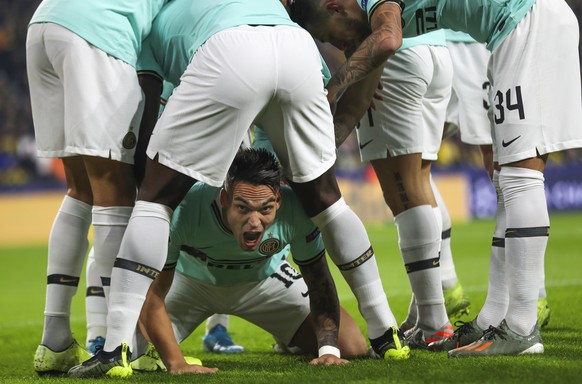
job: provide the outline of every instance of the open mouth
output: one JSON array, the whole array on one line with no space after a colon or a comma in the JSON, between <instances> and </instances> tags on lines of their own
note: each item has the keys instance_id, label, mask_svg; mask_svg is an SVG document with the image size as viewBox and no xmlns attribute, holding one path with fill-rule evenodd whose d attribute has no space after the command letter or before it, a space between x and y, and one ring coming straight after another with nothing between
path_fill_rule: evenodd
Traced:
<instances>
[{"instance_id":1,"label":"open mouth","mask_svg":"<svg viewBox=\"0 0 582 384\"><path fill-rule=\"evenodd\" d=\"M243 235L244 244L248 247L255 247L259 241L261 237L262 232L244 232Z\"/></svg>"}]
</instances>

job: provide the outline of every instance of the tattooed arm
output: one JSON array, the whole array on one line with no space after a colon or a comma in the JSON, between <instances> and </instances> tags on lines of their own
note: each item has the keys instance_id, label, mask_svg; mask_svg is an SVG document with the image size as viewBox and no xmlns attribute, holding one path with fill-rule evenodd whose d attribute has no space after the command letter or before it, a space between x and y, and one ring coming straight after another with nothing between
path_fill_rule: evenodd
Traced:
<instances>
[{"instance_id":1,"label":"tattooed arm","mask_svg":"<svg viewBox=\"0 0 582 384\"><path fill-rule=\"evenodd\" d=\"M341 91L347 87L361 80L367 76L375 69L383 65L389 58L402 45L402 29L401 8L396 2L386 1L377 6L373 12L370 18L371 33L358 47L348 48L346 53L349 57L332 78L327 86L328 94L328 99L333 107L334 106Z\"/></svg>"},{"instance_id":2,"label":"tattooed arm","mask_svg":"<svg viewBox=\"0 0 582 384\"><path fill-rule=\"evenodd\" d=\"M322 255L312 262L308 264L301 264L299 267L302 275L308 288L309 292L311 314L314 320L318 347L327 346L339 347L338 339L340 318L340 307L335 284L330 273L325 256L325 250ZM338 364L345 363L348 361L330 354L326 354L311 361L310 364L314 365L319 364Z\"/></svg>"}]
</instances>

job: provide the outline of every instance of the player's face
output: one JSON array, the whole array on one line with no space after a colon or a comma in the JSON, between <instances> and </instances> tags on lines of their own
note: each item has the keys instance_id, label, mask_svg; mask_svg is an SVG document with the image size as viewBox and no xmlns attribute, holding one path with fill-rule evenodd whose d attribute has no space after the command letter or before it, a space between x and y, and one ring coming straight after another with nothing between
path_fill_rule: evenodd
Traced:
<instances>
[{"instance_id":1,"label":"player's face","mask_svg":"<svg viewBox=\"0 0 582 384\"><path fill-rule=\"evenodd\" d=\"M224 218L227 225L232 232L241 249L245 251L253 251L257 249L265 232L275 219L276 213L280 206L281 202L281 196L279 192L274 190L267 186L259 186L253 185L243 182L238 182L232 188L232 190L227 192L222 189L221 196L221 201L224 211Z\"/></svg>"},{"instance_id":2,"label":"player's face","mask_svg":"<svg viewBox=\"0 0 582 384\"><path fill-rule=\"evenodd\" d=\"M323 22L319 22L315 25L310 25L306 28L313 37L323 42L327 42L339 49L343 51L354 51L371 33L371 29L365 12L358 8L353 10L344 10L333 14Z\"/></svg>"}]
</instances>

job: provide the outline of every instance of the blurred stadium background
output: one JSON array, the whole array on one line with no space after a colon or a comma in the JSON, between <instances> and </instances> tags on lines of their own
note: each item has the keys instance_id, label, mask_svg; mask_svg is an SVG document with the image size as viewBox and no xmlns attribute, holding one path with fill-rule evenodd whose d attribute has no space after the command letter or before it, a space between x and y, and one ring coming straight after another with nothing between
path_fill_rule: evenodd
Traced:
<instances>
[{"instance_id":1,"label":"blurred stadium background","mask_svg":"<svg viewBox=\"0 0 582 384\"><path fill-rule=\"evenodd\" d=\"M28 92L25 59L25 45L27 24L40 0L0 0L0 244L30 243L46 241L54 215L61 201L65 188L60 160L37 158ZM454 221L462 221L492 217L495 210L495 193L482 167L478 149L461 143L457 134L443 142L438 162L434 166L434 176ZM338 171L343 193L350 204L366 222L390 222L391 215L383 201L381 191L369 166L360 162L356 138L352 137L339 149ZM546 189L550 211L582 211L582 150L575 150L553 155L550 159L546 175ZM567 0L581 21L582 15L582 0Z\"/></svg>"}]
</instances>

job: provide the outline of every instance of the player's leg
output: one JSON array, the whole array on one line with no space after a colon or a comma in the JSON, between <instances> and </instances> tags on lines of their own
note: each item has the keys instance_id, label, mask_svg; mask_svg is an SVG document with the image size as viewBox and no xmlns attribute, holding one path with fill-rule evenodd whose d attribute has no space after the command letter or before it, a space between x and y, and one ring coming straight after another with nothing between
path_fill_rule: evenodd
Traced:
<instances>
[{"instance_id":1,"label":"player's leg","mask_svg":"<svg viewBox=\"0 0 582 384\"><path fill-rule=\"evenodd\" d=\"M451 236L452 230L451 219L448 210L440 192L431 175L430 178L431 187L439 209L435 211L435 215L440 215L442 221L441 240L440 258L441 270L441 280L447 313L451 322L453 322L461 316L469 314L470 306L470 301L459 281L454 264L451 246Z\"/></svg>"},{"instance_id":2,"label":"player's leg","mask_svg":"<svg viewBox=\"0 0 582 384\"><path fill-rule=\"evenodd\" d=\"M478 352L469 352L471 347L449 352L451 356L543 353L544 349L537 324L537 306L544 265L544 256L549 234L549 218L545 193L543 170L549 152L582 146L582 134L579 129L582 119L582 110L580 106L579 63L577 51L578 35L578 23L566 3L539 0L511 34L493 51L490 66L492 79L494 138L493 144L495 160L500 163L499 183L503 196L506 214L505 249L505 261L509 300L507 312L500 325L484 336L489 343L487 348ZM533 60L539 49L551 49L554 54L539 60ZM510 68L521 68L517 76L506 69ZM552 72L540 81L538 74L547 71ZM559 65L561 71L551 71ZM566 115L561 112L565 109L570 112ZM556 32L556 25L560 26L560 32Z\"/></svg>"},{"instance_id":3,"label":"player's leg","mask_svg":"<svg viewBox=\"0 0 582 384\"><path fill-rule=\"evenodd\" d=\"M506 277L505 242L506 220L505 207L502 193L499 184L499 172L495 171L493 175L493 184L495 188L497 196L497 205L495 226L490 253L489 278L487 295L486 300L477 317L471 321L463 323L454 331L454 335L448 340L444 340L430 345L429 349L435 351L446 351L465 346L472 343L480 338L487 329L491 326L497 327L501 322L507 312L509 301L509 296Z\"/></svg>"},{"instance_id":4,"label":"player's leg","mask_svg":"<svg viewBox=\"0 0 582 384\"><path fill-rule=\"evenodd\" d=\"M86 320L87 324L86 350L94 356L103 346L105 341L106 329L107 305L100 275L95 262L94 251L95 250L91 249L87 258L86 269L86 279L87 285L85 301Z\"/></svg>"},{"instance_id":5,"label":"player's leg","mask_svg":"<svg viewBox=\"0 0 582 384\"><path fill-rule=\"evenodd\" d=\"M225 314L214 314L206 320L205 330L205 334L202 339L203 343L203 349L206 351L222 354L228 354L244 352L244 348L233 341L228 331L229 316Z\"/></svg>"},{"instance_id":6,"label":"player's leg","mask_svg":"<svg viewBox=\"0 0 582 384\"><path fill-rule=\"evenodd\" d=\"M363 119L357 132L362 160L371 162L378 177L385 200L394 215L398 231L400 247L416 303L411 302L410 323L414 320L414 308L418 308L418 320L416 324L423 336L428 339L445 327L449 326L440 285L439 255L440 237L439 224L432 208L437 206L431 191L427 172L423 172L422 154L429 151L425 146L425 108L423 100L433 79L439 81L434 75L433 55L427 46L417 46L399 52L386 63L382 80L384 86L381 92L385 102L377 103L376 111L370 111L367 119ZM436 149L430 151L435 158L442 133L442 123L437 129ZM450 94L450 76L449 89L446 95Z\"/></svg>"},{"instance_id":7,"label":"player's leg","mask_svg":"<svg viewBox=\"0 0 582 384\"><path fill-rule=\"evenodd\" d=\"M67 157L64 163L68 191L54 220L49 238L47 270L47 281L44 325L41 344L37 349L34 360L35 370L40 374L66 372L70 367L86 359L90 356L74 341L70 326L70 309L72 298L76 292L88 243L87 236L91 221L92 194L81 157L68 153L65 131L65 91L62 73L57 69L63 59L55 53L58 47L66 46L66 40L55 35L54 24L36 24L29 29L27 37L27 67L38 156L43 157Z\"/></svg>"}]
</instances>

